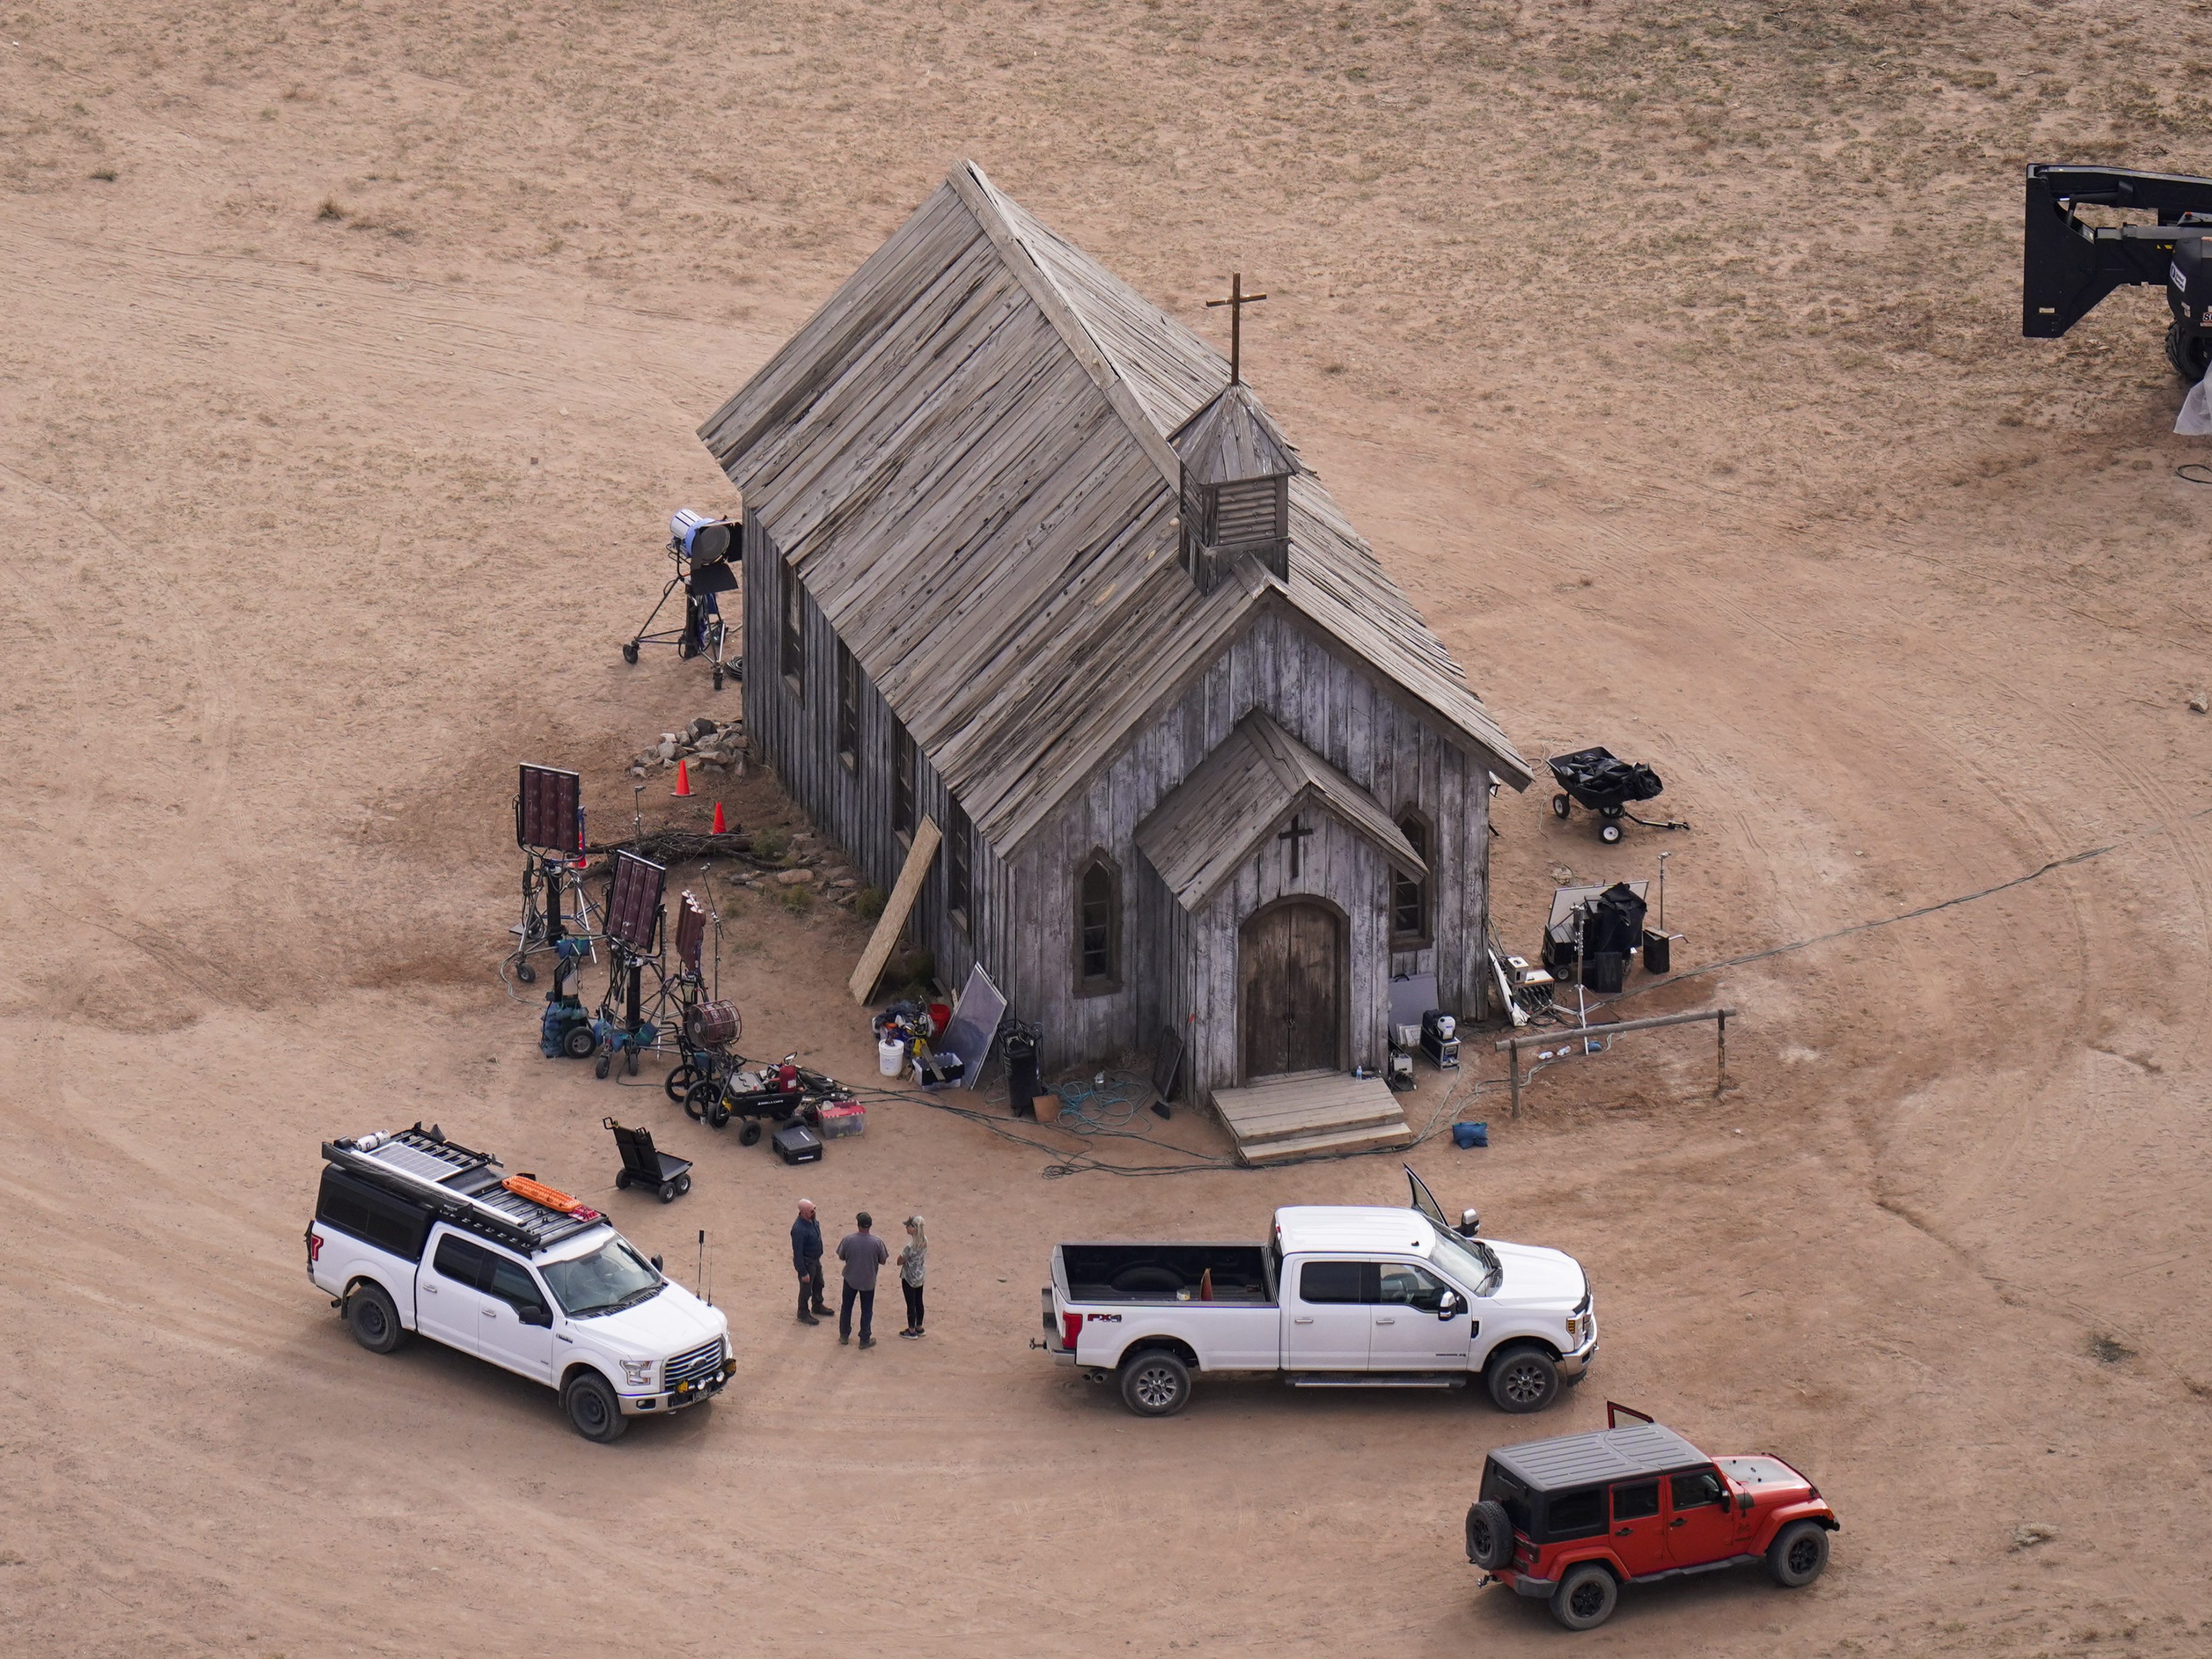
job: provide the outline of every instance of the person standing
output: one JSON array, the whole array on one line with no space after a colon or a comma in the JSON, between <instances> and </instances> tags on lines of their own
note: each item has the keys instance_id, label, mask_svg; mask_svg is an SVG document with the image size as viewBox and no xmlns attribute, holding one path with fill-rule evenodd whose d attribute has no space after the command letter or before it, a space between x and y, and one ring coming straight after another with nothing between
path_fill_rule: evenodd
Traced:
<instances>
[{"instance_id":1,"label":"person standing","mask_svg":"<svg viewBox=\"0 0 2212 1659\"><path fill-rule=\"evenodd\" d=\"M899 1254L901 1286L906 1304L907 1325L899 1334L905 1339L916 1339L923 1336L924 1295L927 1245L924 1218L917 1213L908 1218L904 1224L909 1239Z\"/></svg>"},{"instance_id":2,"label":"person standing","mask_svg":"<svg viewBox=\"0 0 2212 1659\"><path fill-rule=\"evenodd\" d=\"M798 1321L813 1326L829 1314L823 1265L823 1240L812 1201L801 1199L791 1232L793 1261L799 1282Z\"/></svg>"},{"instance_id":3,"label":"person standing","mask_svg":"<svg viewBox=\"0 0 2212 1659\"><path fill-rule=\"evenodd\" d=\"M872 1232L872 1216L864 1210L855 1216L857 1231L842 1239L836 1254L843 1264L843 1287L839 1323L841 1346L850 1343L853 1308L857 1298L860 1305L860 1346L863 1350L872 1346L872 1310L879 1267L890 1257L888 1246Z\"/></svg>"}]
</instances>

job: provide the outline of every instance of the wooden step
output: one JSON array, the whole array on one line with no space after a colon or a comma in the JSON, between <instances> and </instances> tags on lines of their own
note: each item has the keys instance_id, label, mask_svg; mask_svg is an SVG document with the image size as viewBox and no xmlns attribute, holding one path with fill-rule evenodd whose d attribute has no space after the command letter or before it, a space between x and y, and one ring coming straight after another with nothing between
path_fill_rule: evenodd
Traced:
<instances>
[{"instance_id":1,"label":"wooden step","mask_svg":"<svg viewBox=\"0 0 2212 1659\"><path fill-rule=\"evenodd\" d=\"M1239 1140L1249 1145L1329 1131L1403 1123L1403 1113L1395 1099L1387 1096L1380 1101L1353 1105L1338 1104L1253 1115L1240 1114L1229 1123Z\"/></svg>"},{"instance_id":2,"label":"wooden step","mask_svg":"<svg viewBox=\"0 0 2212 1659\"><path fill-rule=\"evenodd\" d=\"M1408 1145L1414 1136L1401 1115L1395 1123L1317 1132L1253 1144L1240 1141L1239 1155L1245 1163L1254 1164L1322 1153L1347 1152Z\"/></svg>"}]
</instances>

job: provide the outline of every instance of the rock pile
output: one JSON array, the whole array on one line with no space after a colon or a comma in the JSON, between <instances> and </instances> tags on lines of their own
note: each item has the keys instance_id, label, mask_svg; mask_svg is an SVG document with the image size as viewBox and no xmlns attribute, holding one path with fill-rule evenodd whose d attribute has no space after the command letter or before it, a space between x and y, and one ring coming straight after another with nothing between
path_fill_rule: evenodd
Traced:
<instances>
[{"instance_id":1,"label":"rock pile","mask_svg":"<svg viewBox=\"0 0 2212 1659\"><path fill-rule=\"evenodd\" d=\"M691 768L713 776L732 774L743 775L747 739L742 722L724 723L702 715L679 730L662 732L657 744L634 756L630 768L633 777L641 778L650 768L672 771L679 761L688 761Z\"/></svg>"},{"instance_id":2,"label":"rock pile","mask_svg":"<svg viewBox=\"0 0 2212 1659\"><path fill-rule=\"evenodd\" d=\"M754 866L737 878L744 888L778 895L796 911L818 898L851 909L865 888L860 874L836 848L825 847L811 831L783 832L771 829L744 834L732 824L733 834L744 834L735 846L738 857ZM629 769L633 779L642 781L648 771L673 772L679 761L688 762L696 784L744 774L748 740L742 722L723 722L702 715L678 730L662 732L657 743L633 756Z\"/></svg>"}]
</instances>

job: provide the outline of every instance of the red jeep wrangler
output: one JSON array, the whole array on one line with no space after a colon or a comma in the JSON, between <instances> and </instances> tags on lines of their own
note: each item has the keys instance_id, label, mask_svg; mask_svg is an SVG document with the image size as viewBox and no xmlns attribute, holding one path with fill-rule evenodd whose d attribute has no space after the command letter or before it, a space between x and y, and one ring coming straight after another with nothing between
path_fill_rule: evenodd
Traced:
<instances>
[{"instance_id":1,"label":"red jeep wrangler","mask_svg":"<svg viewBox=\"0 0 2212 1659\"><path fill-rule=\"evenodd\" d=\"M1614 1609L1619 1587L1761 1561L1778 1584L1794 1589L1809 1583L1823 1571L1838 1521L1815 1486L1787 1462L1767 1454L1710 1458L1680 1436L1640 1414L1609 1402L1607 1431L1530 1442L1494 1451L1486 1462L1479 1499L1466 1516L1468 1559L1522 1596L1548 1598L1553 1617L1570 1630L1588 1630L1603 1622Z\"/></svg>"}]
</instances>

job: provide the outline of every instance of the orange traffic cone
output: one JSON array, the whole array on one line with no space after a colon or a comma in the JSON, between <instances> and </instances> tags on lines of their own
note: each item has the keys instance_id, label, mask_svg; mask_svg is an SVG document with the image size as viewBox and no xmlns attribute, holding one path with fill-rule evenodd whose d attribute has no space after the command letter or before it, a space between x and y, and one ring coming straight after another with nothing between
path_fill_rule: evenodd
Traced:
<instances>
[{"instance_id":1,"label":"orange traffic cone","mask_svg":"<svg viewBox=\"0 0 2212 1659\"><path fill-rule=\"evenodd\" d=\"M679 759L678 776L673 793L678 799L691 796L692 791L688 775L688 761Z\"/></svg>"},{"instance_id":2,"label":"orange traffic cone","mask_svg":"<svg viewBox=\"0 0 2212 1659\"><path fill-rule=\"evenodd\" d=\"M718 800L714 805L712 827L712 834L718 836L725 834L726 828L723 804Z\"/></svg>"}]
</instances>

